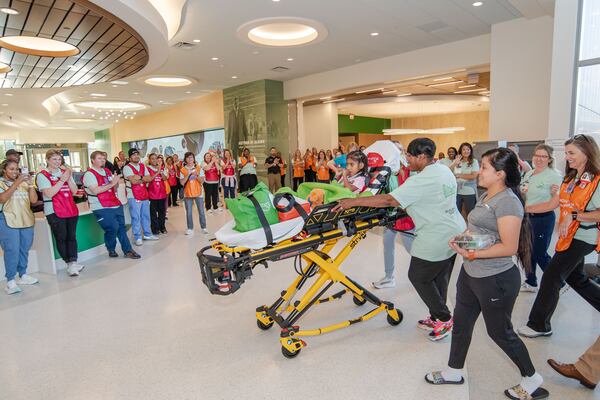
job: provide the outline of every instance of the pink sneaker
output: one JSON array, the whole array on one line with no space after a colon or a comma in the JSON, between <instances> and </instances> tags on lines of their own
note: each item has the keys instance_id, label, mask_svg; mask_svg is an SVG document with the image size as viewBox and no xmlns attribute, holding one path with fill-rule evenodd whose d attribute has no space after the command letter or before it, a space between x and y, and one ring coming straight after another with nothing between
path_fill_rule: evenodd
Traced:
<instances>
[{"instance_id":1,"label":"pink sneaker","mask_svg":"<svg viewBox=\"0 0 600 400\"><path fill-rule=\"evenodd\" d=\"M452 318L448 321L444 322L437 320L434 322L434 326L433 330L429 334L429 339L433 341L437 341L443 339L451 333L453 325L453 320Z\"/></svg>"},{"instance_id":2,"label":"pink sneaker","mask_svg":"<svg viewBox=\"0 0 600 400\"><path fill-rule=\"evenodd\" d=\"M431 316L429 316L422 320L419 320L417 326L421 329L428 331L432 331L434 329L435 325L435 321L432 320Z\"/></svg>"}]
</instances>

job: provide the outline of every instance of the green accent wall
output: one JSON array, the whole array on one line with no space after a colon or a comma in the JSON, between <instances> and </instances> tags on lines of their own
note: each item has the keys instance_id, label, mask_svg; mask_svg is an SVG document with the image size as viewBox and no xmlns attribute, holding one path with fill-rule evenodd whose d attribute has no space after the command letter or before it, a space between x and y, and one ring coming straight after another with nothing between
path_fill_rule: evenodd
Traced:
<instances>
[{"instance_id":1,"label":"green accent wall","mask_svg":"<svg viewBox=\"0 0 600 400\"><path fill-rule=\"evenodd\" d=\"M349 115L338 114L338 130L339 134L365 133L382 134L383 129L391 129L391 119L376 118L359 116L354 116L353 120L350 119Z\"/></svg>"},{"instance_id":2,"label":"green accent wall","mask_svg":"<svg viewBox=\"0 0 600 400\"><path fill-rule=\"evenodd\" d=\"M110 129L103 129L105 130L95 131L95 142L93 148L96 150L100 150L105 152L111 155L111 148Z\"/></svg>"}]
</instances>

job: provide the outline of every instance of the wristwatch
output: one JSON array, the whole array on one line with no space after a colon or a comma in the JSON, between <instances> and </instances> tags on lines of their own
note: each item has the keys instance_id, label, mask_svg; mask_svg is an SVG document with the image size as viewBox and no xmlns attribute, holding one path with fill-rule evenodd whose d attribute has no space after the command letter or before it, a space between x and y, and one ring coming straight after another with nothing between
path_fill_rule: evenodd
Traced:
<instances>
[{"instance_id":1,"label":"wristwatch","mask_svg":"<svg viewBox=\"0 0 600 400\"><path fill-rule=\"evenodd\" d=\"M572 220L575 221L576 221L578 217L578 211L573 211L571 212Z\"/></svg>"}]
</instances>

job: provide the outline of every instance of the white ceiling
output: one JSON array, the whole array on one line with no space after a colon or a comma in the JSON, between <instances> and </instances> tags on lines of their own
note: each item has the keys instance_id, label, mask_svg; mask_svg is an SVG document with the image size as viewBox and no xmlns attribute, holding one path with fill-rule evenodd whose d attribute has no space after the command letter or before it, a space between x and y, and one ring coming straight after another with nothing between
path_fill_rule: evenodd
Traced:
<instances>
[{"instance_id":1,"label":"white ceiling","mask_svg":"<svg viewBox=\"0 0 600 400\"><path fill-rule=\"evenodd\" d=\"M489 98L482 96L465 96L443 95L438 96L426 95L422 96L412 96L404 98L399 98L379 99L338 103L338 110L340 114L352 114L364 116L383 118L401 118L419 116L482 111L489 111Z\"/></svg>"},{"instance_id":2,"label":"white ceiling","mask_svg":"<svg viewBox=\"0 0 600 400\"><path fill-rule=\"evenodd\" d=\"M188 0L183 9L180 29L170 41L167 60L162 66L145 74L173 74L189 76L199 81L196 85L183 88L158 88L148 86L133 78L127 79L129 85L116 87L106 84L72 88L66 90L40 89L0 90L0 134L19 129L38 128L46 126L68 126L90 129L100 129L109 126L104 120L91 123L66 123L65 118L73 118L73 113L60 112L51 118L40 103L47 98L57 93L61 103L89 99L89 93L106 93L105 99L138 100L152 105L150 112L217 90L243 83L261 79L286 80L417 49L441 44L489 33L493 24L520 17L534 18L543 15L552 15L554 0L485 0L482 7L472 7L473 0L285 0L277 2L269 0L240 0L224 2L220 0ZM313 19L325 25L329 33L325 40L316 44L290 48L270 48L249 44L236 37L238 27L254 19L279 16L293 16ZM202 40L190 50L182 50L171 46L180 41L192 42L195 38ZM279 66L291 68L286 72L275 72L270 69ZM12 116L12 125L7 125L8 116ZM378 32L380 36L372 37L370 32ZM211 57L218 57L220 61L212 61ZM375 115L370 112L356 114ZM448 104L448 108L459 107ZM389 110L390 115L397 111ZM3 96L8 93L14 96Z\"/></svg>"}]
</instances>

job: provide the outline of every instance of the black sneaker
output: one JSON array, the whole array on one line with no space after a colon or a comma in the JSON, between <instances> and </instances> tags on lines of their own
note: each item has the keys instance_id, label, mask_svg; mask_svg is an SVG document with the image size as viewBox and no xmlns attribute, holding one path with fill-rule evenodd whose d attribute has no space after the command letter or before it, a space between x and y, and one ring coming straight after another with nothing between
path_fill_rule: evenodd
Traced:
<instances>
[{"instance_id":1,"label":"black sneaker","mask_svg":"<svg viewBox=\"0 0 600 400\"><path fill-rule=\"evenodd\" d=\"M109 257L114 258L115 258L119 256L117 252L115 251L109 251L109 254L108 252Z\"/></svg>"},{"instance_id":2,"label":"black sneaker","mask_svg":"<svg viewBox=\"0 0 600 400\"><path fill-rule=\"evenodd\" d=\"M142 257L139 254L132 250L124 254L126 258L135 259L139 259Z\"/></svg>"}]
</instances>

